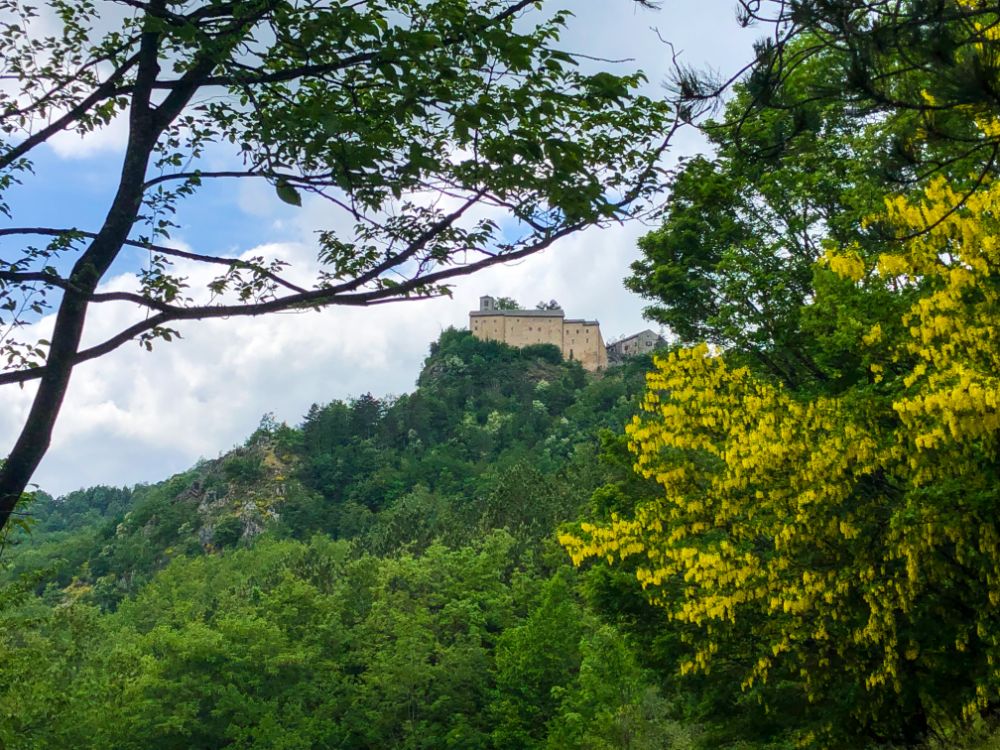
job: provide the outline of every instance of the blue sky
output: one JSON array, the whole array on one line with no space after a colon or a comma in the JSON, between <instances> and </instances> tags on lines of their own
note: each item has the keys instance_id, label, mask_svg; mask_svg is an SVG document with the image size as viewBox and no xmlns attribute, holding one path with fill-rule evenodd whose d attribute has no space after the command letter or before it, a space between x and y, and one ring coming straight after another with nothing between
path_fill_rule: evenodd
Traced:
<instances>
[{"instance_id":1,"label":"blue sky","mask_svg":"<svg viewBox=\"0 0 1000 750\"><path fill-rule=\"evenodd\" d=\"M92 152L85 150L67 157L50 148L41 148L32 155L34 174L22 176L23 186L9 194L14 226L73 228L96 231L114 194L121 165L118 154L112 147ZM261 238L259 222L240 220L240 215L251 213L239 198L248 191L230 179L207 180L195 197L184 202L176 236L189 243L196 242L199 250L212 253L237 254L258 244ZM303 238L290 221L297 217L295 208L261 195L258 211L269 218L268 241L295 241ZM135 253L125 255L126 265L122 270L135 267ZM15 246L16 240L0 237L0 249Z\"/></svg>"},{"instance_id":2,"label":"blue sky","mask_svg":"<svg viewBox=\"0 0 1000 750\"><path fill-rule=\"evenodd\" d=\"M245 439L266 411L279 418L296 424L311 404L368 392L380 395L410 391L428 346L445 326L463 326L481 294L512 296L529 305L555 297L572 317L599 318L606 340L647 327L641 316L642 301L624 290L622 282L636 253L635 240L651 227L632 225L584 232L533 258L460 280L454 298L386 306L370 310L338 309L258 320L218 321L182 327L183 340L146 353L133 344L77 369L49 452L36 478L41 487L57 494L95 483L124 484L162 479L204 457L213 457ZM738 29L732 0L665 0L661 12L638 11L629 0L578 0L566 3L577 13L561 45L571 51L607 58L633 58L618 69L642 68L650 76L647 93L658 97L670 66L668 51L652 27L676 46L687 64L730 72L747 62L758 31ZM313 258L312 234L331 220L327 204L308 197L301 210L279 202L268 184L215 179L184 205L175 239L197 251L238 254L261 248L294 261ZM85 139L68 133L34 157L36 175L12 196L15 225L98 227L120 169L123 128L119 124ZM32 388L0 387L0 444L12 443L30 402ZM103 313L88 323L87 337L96 341L123 323L122 313ZM692 131L676 139L671 158L701 150L701 139Z\"/></svg>"}]
</instances>

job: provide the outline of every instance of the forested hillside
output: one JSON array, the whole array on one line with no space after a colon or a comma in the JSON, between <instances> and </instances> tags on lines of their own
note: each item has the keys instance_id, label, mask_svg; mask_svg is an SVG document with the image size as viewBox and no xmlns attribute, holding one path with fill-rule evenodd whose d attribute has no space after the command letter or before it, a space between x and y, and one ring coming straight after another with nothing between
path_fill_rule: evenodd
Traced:
<instances>
[{"instance_id":1,"label":"forested hillside","mask_svg":"<svg viewBox=\"0 0 1000 750\"><path fill-rule=\"evenodd\" d=\"M450 329L435 342L413 393L383 401L369 395L313 407L296 428L265 420L243 446L156 485L122 489L100 487L35 502L33 532L15 537L5 554L0 673L0 744L8 748L348 747L389 748L661 747L674 737L682 748L691 738L662 684L640 664L629 637L588 608L588 588L552 539L558 525L580 515L590 501L634 480L618 434L634 410L649 360L639 360L594 378L547 346L518 350Z\"/></svg>"},{"instance_id":2,"label":"forested hillside","mask_svg":"<svg viewBox=\"0 0 1000 750\"><path fill-rule=\"evenodd\" d=\"M158 484L131 488L93 487L55 500L40 493L31 507L31 529L8 538L0 581L0 745L6 748L389 748L787 750L802 745L803 731L868 699L863 692L803 704L801 679L746 682L747 661L764 641L756 631L771 621L747 618L724 628L662 612L702 595L693 575L642 586L649 568L635 552L650 544L627 519L661 506L663 475L635 473L626 433L635 436L649 369L655 373L644 405L655 403L658 373L649 357L591 375L547 345L517 349L449 329L434 343L412 394L380 399L369 395L312 407L297 427L267 417L243 445ZM573 542L582 518L603 520L625 542L607 536L601 564L576 568L555 535L581 563ZM930 748L989 748L990 723L980 721L965 729L945 724ZM861 739L845 719L841 747L890 748L895 744ZM688 665L710 642L719 644L699 670ZM700 404L701 414L719 416L731 403ZM847 673L827 678L836 690L852 684ZM682 351L660 360L661 371L684 358Z\"/></svg>"},{"instance_id":3,"label":"forested hillside","mask_svg":"<svg viewBox=\"0 0 1000 750\"><path fill-rule=\"evenodd\" d=\"M388 240L360 224L360 246L321 232L323 271L313 292L287 285L281 260L214 258L231 270L208 284L213 294L236 292L244 308L212 308L220 316L326 304L445 294L454 256L481 253L483 267L536 250L587 224L618 221L616 197L670 190L625 284L649 302L646 314L673 334L669 350L591 374L547 344L517 349L449 329L433 344L412 392L398 397L363 396L313 407L292 427L266 415L244 444L156 485L84 489L61 498L22 492L46 445L70 371L97 351L76 349L86 290L39 263L79 236L70 229L5 273L23 291L58 280L80 324L63 335L63 359L41 365L51 341L8 353L12 383L41 379L39 416L0 469L0 513L8 513L0 557L0 748L71 748L469 748L476 750L996 750L1000 747L1000 115L1000 17L995 4L971 0L741 0L742 21L766 24L775 34L756 45L756 62L728 83L677 65L670 112L701 127L712 148L663 172L644 137L665 126L666 103L627 96L639 79L566 74L575 57L548 47L557 32L470 34L469 42L501 46L508 75L532 85L492 110L475 77L487 58L475 54L443 80L418 66L418 90L459 87L477 103L436 112L412 98L403 110L457 131L458 141L417 132L436 145L434 162L474 196L454 214L391 215ZM386 136L406 167L391 180L372 157L345 183L376 205L422 183L420 138ZM137 328L146 346L175 333L159 324L198 315L174 304L187 285L152 256L137 303L159 312ZM528 239L485 249L501 225L487 218L471 229L453 224L484 197L530 228ZM280 199L295 206L327 178L290 183L283 168L273 176ZM406 31L414 61L463 37ZM402 4L415 14L432 6L448 27L469 15L457 2ZM594 138L591 150L567 136L550 95L574 112L568 122ZM452 163L472 141L489 157L482 165ZM504 24L529 3L488 0ZM621 156L620 171L590 168L593 158ZM245 5L223 3L196 21L236 12ZM403 284L388 275L396 263L417 270ZM501 140L469 135L492 122ZM449 178L428 184L455 199ZM97 290L93 267L82 265L81 278ZM401 77L384 57L377 76ZM382 15L361 36L388 27ZM91 301L122 301L110 290ZM643 137L621 150L634 127ZM158 21L142 33L154 45Z\"/></svg>"}]
</instances>

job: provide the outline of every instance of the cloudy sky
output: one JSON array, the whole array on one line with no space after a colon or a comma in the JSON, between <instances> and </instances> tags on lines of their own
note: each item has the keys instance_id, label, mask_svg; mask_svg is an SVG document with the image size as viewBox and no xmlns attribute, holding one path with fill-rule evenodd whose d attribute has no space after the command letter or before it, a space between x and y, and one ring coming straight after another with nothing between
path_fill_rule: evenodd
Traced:
<instances>
[{"instance_id":1,"label":"cloudy sky","mask_svg":"<svg viewBox=\"0 0 1000 750\"><path fill-rule=\"evenodd\" d=\"M249 320L210 321L179 326L184 339L146 352L133 344L77 368L48 453L35 479L43 489L58 494L93 484L127 485L157 481L186 468L201 457L212 458L244 440L267 411L294 425L311 405L370 392L378 396L411 391L430 342L447 326L464 327L481 294L511 296L531 307L538 300L557 299L569 315L599 319L606 340L647 327L641 316L643 302L623 289L622 280L636 254L635 239L650 228L635 224L581 233L534 257L459 280L453 299L401 303L370 309L338 309ZM741 30L735 22L734 0L665 0L657 13L638 9L628 0L566 0L577 15L563 41L565 49L603 58L631 58L621 68L640 68L649 76L649 94L659 96L670 67L669 51L658 37L671 41L686 64L731 72L748 62L758 30ZM300 210L281 204L266 185L229 185L196 198L175 238L185 246L204 252L235 254L252 251L308 262L314 257L313 232L326 224L325 206L307 200ZM66 133L57 138L37 160L37 179L25 183L13 205L17 225L89 226L111 191L120 163L123 127L115 124L84 139ZM26 415L33 389L4 386L0 388L0 446L11 445ZM85 345L118 330L127 313L103 313L88 321ZM675 141L672 158L701 149L698 135L688 132ZM128 278L110 279L109 287L126 286Z\"/></svg>"}]
</instances>

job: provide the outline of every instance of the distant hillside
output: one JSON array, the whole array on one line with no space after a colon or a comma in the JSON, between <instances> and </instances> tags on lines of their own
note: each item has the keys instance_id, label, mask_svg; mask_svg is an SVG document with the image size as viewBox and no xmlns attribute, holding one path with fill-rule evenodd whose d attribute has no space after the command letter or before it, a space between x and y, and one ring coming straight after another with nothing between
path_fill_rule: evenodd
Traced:
<instances>
[{"instance_id":1,"label":"distant hillside","mask_svg":"<svg viewBox=\"0 0 1000 750\"><path fill-rule=\"evenodd\" d=\"M624 627L600 619L587 599L637 597L634 581L596 580L591 592L554 541L554 531L592 501L596 510L634 494L619 489L637 481L619 437L642 383L641 366L590 376L551 347L515 349L450 329L434 344L413 392L396 398L361 397L314 406L295 428L266 419L244 445L158 484L125 489L98 487L35 502L35 531L7 548L0 565L0 744L6 750L231 748L299 748L527 750L682 747L694 732L679 721L663 690L642 666Z\"/></svg>"},{"instance_id":2,"label":"distant hillside","mask_svg":"<svg viewBox=\"0 0 1000 750\"><path fill-rule=\"evenodd\" d=\"M64 588L106 607L113 607L172 559L249 545L260 534L306 539L317 533L354 541L359 548L382 555L404 547L419 550L436 540L455 545L467 543L494 529L509 528L525 539L545 538L562 521L574 518L602 479L594 463L601 428L619 430L631 414L646 363L640 360L606 374L587 374L577 362L564 362L557 348L545 344L521 349L478 340L466 331L448 330L432 345L414 391L394 399L368 395L311 407L300 426L290 427L267 418L245 444L158 484L127 489L96 487L55 500L43 495L33 507L36 528L8 551L13 564L3 575L9 579L34 572L53 597Z\"/></svg>"}]
</instances>

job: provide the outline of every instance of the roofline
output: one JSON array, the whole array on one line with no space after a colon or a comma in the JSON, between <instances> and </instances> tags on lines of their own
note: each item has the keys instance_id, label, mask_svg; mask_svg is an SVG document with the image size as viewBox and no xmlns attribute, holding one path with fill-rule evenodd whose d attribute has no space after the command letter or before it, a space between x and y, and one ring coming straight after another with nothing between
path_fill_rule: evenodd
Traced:
<instances>
[{"instance_id":1,"label":"roofline","mask_svg":"<svg viewBox=\"0 0 1000 750\"><path fill-rule=\"evenodd\" d=\"M554 317L565 318L565 313L561 310L474 310L469 313L471 317L487 317L491 316L514 317L518 316L525 317Z\"/></svg>"},{"instance_id":2,"label":"roofline","mask_svg":"<svg viewBox=\"0 0 1000 750\"><path fill-rule=\"evenodd\" d=\"M666 341L663 336L649 329L644 329L644 330L622 338L609 344L609 346L630 341L638 338L645 334L651 334L658 339Z\"/></svg>"},{"instance_id":3,"label":"roofline","mask_svg":"<svg viewBox=\"0 0 1000 750\"><path fill-rule=\"evenodd\" d=\"M563 311L535 310L474 310L469 313L471 317L532 317L555 318L562 318L564 324L571 324L597 326L599 327L599 321L595 320L577 319L566 319Z\"/></svg>"}]
</instances>

